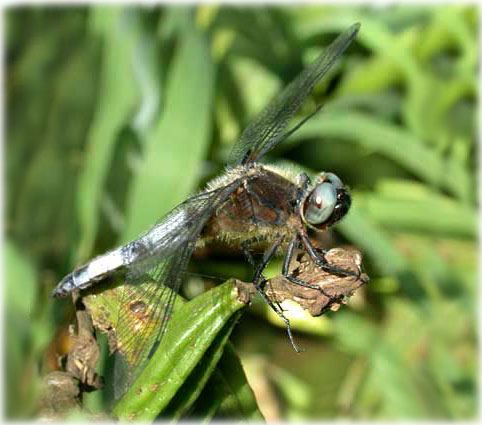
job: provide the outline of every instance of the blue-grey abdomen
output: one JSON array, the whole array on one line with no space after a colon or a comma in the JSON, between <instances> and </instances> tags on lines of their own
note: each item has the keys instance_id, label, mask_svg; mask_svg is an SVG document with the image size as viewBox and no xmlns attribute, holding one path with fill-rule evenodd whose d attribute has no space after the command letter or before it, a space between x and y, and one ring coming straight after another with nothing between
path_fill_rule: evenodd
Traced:
<instances>
[{"instance_id":1,"label":"blue-grey abdomen","mask_svg":"<svg viewBox=\"0 0 482 425\"><path fill-rule=\"evenodd\" d=\"M77 289L85 289L91 286L95 283L111 274L125 264L125 256L122 248L118 248L103 255L99 256L65 276L57 286L52 293L52 297L60 297L65 296Z\"/></svg>"}]
</instances>

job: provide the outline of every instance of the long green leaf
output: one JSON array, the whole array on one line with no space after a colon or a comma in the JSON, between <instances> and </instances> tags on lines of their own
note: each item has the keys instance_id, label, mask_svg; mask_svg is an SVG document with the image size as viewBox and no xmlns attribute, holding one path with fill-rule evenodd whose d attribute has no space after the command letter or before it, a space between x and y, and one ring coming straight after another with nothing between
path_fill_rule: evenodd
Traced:
<instances>
[{"instance_id":1,"label":"long green leaf","mask_svg":"<svg viewBox=\"0 0 482 425\"><path fill-rule=\"evenodd\" d=\"M138 91L134 83L131 64L134 36L122 19L123 8L100 7L94 9L92 14L93 24L103 39L103 61L101 75L99 102L88 138L82 173L79 180L78 195L78 209L81 239L76 256L75 262L83 260L89 256L92 250L95 239L98 223L100 205L104 184L113 154L116 138L119 132L129 121L138 97Z\"/></svg>"},{"instance_id":2,"label":"long green leaf","mask_svg":"<svg viewBox=\"0 0 482 425\"><path fill-rule=\"evenodd\" d=\"M235 288L232 281L227 282L197 297L176 311L169 323L167 331L153 357L140 376L116 406L113 413L122 420L153 420L167 405L205 354L221 330L232 317L235 312L245 305L237 299L238 292ZM222 350L222 343L218 349Z\"/></svg>"},{"instance_id":3,"label":"long green leaf","mask_svg":"<svg viewBox=\"0 0 482 425\"><path fill-rule=\"evenodd\" d=\"M355 112L331 111L325 110L310 121L292 136L291 140L296 141L316 137L334 138L358 144L372 151L378 152L395 161L421 179L438 187L444 188L465 199L467 187L470 187L470 178L466 170L456 164L452 164L451 173L447 173L447 162L435 150L431 149L405 129L379 120L366 114Z\"/></svg>"},{"instance_id":4,"label":"long green leaf","mask_svg":"<svg viewBox=\"0 0 482 425\"><path fill-rule=\"evenodd\" d=\"M260 421L264 419L262 414L259 409L253 392L248 382L241 363L232 346L227 344L217 367L193 408L190 417L204 421L210 420L216 413L219 407L229 399L229 406L233 406L232 412L234 417L245 420Z\"/></svg>"},{"instance_id":5,"label":"long green leaf","mask_svg":"<svg viewBox=\"0 0 482 425\"><path fill-rule=\"evenodd\" d=\"M226 324L219 333L192 372L166 408L162 413L162 417L173 419L178 419L190 409L201 393L210 379L213 373L216 373L216 367L223 354L226 344L238 317L239 313L238 311Z\"/></svg>"},{"instance_id":6,"label":"long green leaf","mask_svg":"<svg viewBox=\"0 0 482 425\"><path fill-rule=\"evenodd\" d=\"M166 90L164 109L157 126L146 136L143 159L138 165L137 172L129 195L127 221L121 240L126 241L138 236L178 203L182 202L195 187L200 174L202 160L204 159L210 134L211 112L213 98L215 69L209 51L207 42L203 34L193 28L186 28L179 41L180 46L170 70Z\"/></svg>"},{"instance_id":7,"label":"long green leaf","mask_svg":"<svg viewBox=\"0 0 482 425\"><path fill-rule=\"evenodd\" d=\"M373 220L382 225L395 230L408 230L445 237L450 236L467 237L475 239L477 235L477 211L461 203L449 202L438 199L416 200L402 200L367 194L366 196L357 198L360 205Z\"/></svg>"},{"instance_id":8,"label":"long green leaf","mask_svg":"<svg viewBox=\"0 0 482 425\"><path fill-rule=\"evenodd\" d=\"M338 226L338 230L347 238L357 246L364 254L373 259L378 268L384 273L389 274L394 274L400 272L406 267L406 263L402 255L394 245L385 231L367 214L365 210L357 205L351 209L347 217Z\"/></svg>"}]
</instances>

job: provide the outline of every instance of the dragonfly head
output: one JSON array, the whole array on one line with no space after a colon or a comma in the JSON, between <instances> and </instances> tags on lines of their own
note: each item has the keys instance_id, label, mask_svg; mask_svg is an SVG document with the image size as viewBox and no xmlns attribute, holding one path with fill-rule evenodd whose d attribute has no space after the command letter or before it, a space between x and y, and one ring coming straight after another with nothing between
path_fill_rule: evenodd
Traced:
<instances>
[{"instance_id":1,"label":"dragonfly head","mask_svg":"<svg viewBox=\"0 0 482 425\"><path fill-rule=\"evenodd\" d=\"M335 224L343 218L349 210L351 203L351 198L348 189L336 175L332 173L327 172L319 174L314 184L307 189L301 203L300 212L304 223L309 227L315 230L322 231Z\"/></svg>"}]
</instances>

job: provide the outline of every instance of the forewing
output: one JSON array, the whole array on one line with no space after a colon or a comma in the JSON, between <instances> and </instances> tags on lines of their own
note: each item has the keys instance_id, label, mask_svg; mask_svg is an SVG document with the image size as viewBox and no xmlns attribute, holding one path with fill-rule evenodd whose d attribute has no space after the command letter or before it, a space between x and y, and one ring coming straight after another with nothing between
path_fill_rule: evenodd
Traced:
<instances>
[{"instance_id":1,"label":"forewing","mask_svg":"<svg viewBox=\"0 0 482 425\"><path fill-rule=\"evenodd\" d=\"M170 213L157 226L157 247L151 247L142 259L128 267L126 274L126 282L123 287L117 324L115 328L116 348L121 356L115 371L116 397L122 395L132 381L139 375L158 346L165 332L170 317L175 306L174 302L183 279L191 256L202 229L214 212L241 183L241 178L224 187L208 192L193 196ZM159 229L170 230L163 235ZM170 220L170 225L164 224Z\"/></svg>"},{"instance_id":2,"label":"forewing","mask_svg":"<svg viewBox=\"0 0 482 425\"><path fill-rule=\"evenodd\" d=\"M259 160L263 155L277 145L283 138L285 128L296 113L305 99L338 58L351 43L359 31L360 24L353 25L346 31L337 37L333 43L326 48L316 61L300 73L281 93L276 96L260 114L243 132L231 151L230 158L230 163L246 163Z\"/></svg>"}]
</instances>

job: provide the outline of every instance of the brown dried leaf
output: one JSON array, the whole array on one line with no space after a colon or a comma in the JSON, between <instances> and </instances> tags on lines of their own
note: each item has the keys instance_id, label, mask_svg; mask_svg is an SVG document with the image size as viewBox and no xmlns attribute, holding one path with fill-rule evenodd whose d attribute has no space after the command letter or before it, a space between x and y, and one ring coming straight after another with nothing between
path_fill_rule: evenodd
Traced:
<instances>
[{"instance_id":1,"label":"brown dried leaf","mask_svg":"<svg viewBox=\"0 0 482 425\"><path fill-rule=\"evenodd\" d=\"M281 303L285 300L293 300L313 316L319 316L329 309L335 311L360 287L367 283L369 279L367 275L361 271L362 257L361 253L355 249L333 248L326 253L325 258L332 264L340 268L358 273L358 277L348 276L340 276L324 271L313 263L306 252L300 251L295 254L289 271L295 276L309 284L319 286L324 292L291 283L282 276L278 276L268 281L265 290L267 295L275 302Z\"/></svg>"}]
</instances>

